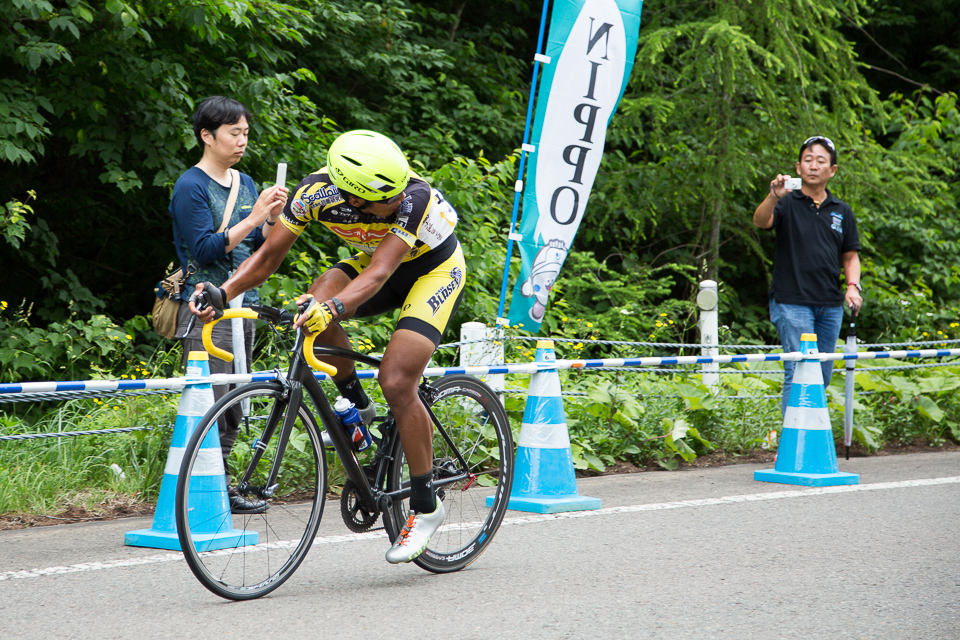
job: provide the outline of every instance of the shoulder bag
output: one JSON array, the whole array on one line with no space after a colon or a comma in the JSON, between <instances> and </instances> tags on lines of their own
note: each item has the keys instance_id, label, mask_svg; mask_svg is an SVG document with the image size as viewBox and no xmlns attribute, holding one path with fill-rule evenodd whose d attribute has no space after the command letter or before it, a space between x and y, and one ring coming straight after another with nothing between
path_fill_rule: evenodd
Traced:
<instances>
[{"instance_id":1,"label":"shoulder bag","mask_svg":"<svg viewBox=\"0 0 960 640\"><path fill-rule=\"evenodd\" d=\"M182 267L174 270L172 261L167 268L167 274L158 282L154 288L155 299L152 311L152 322L155 332L165 338L176 338L179 310L182 301L182 291L188 277L197 270L192 264L188 265L188 272L184 275ZM217 233L223 233L228 227L238 195L240 179L239 172L231 168L232 183L224 211L223 220Z\"/></svg>"}]
</instances>

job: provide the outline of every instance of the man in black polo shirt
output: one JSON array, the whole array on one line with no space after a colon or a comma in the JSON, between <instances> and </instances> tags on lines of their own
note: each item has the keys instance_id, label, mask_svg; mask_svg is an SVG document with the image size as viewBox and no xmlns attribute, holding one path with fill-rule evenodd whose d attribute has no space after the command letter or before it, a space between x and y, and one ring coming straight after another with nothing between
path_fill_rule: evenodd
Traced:
<instances>
[{"instance_id":1,"label":"man in black polo shirt","mask_svg":"<svg viewBox=\"0 0 960 640\"><path fill-rule=\"evenodd\" d=\"M802 180L801 190L787 189L788 175L779 174L771 181L768 195L753 214L753 223L758 228L776 230L776 244L770 298L770 314L779 334L784 352L799 351L801 333L816 333L819 352L834 352L841 328L844 302L856 313L862 303L860 279L859 240L855 217L849 205L834 197L825 185L837 173L837 155L834 143L821 135L806 139L800 149L796 170ZM784 362L785 379L781 410L785 411L796 363ZM824 385L829 384L834 362L822 362ZM841 287L839 278L842 267L847 287Z\"/></svg>"}]
</instances>

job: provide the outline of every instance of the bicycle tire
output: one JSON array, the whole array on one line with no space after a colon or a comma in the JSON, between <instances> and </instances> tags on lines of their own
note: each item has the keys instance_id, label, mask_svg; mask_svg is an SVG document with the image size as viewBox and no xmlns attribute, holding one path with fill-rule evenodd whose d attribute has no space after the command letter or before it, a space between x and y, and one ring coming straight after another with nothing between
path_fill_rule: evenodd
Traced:
<instances>
[{"instance_id":1,"label":"bicycle tire","mask_svg":"<svg viewBox=\"0 0 960 640\"><path fill-rule=\"evenodd\" d=\"M431 385L438 391L430 407L467 462L470 469L463 469L445 439L434 428L434 475L436 480L467 472L476 474L475 479L455 482L438 490L447 512L445 522L430 541L425 551L413 561L419 566L433 573L446 573L460 570L472 563L483 553L495 535L506 512L512 483L514 454L512 433L507 415L497 396L486 384L472 376L456 374L444 377ZM398 438L387 474L387 491L395 491L409 484L409 474ZM395 540L407 516L409 500L395 502L384 522L391 541ZM487 506L488 496L492 506Z\"/></svg>"},{"instance_id":2,"label":"bicycle tire","mask_svg":"<svg viewBox=\"0 0 960 640\"><path fill-rule=\"evenodd\" d=\"M253 460L253 447L257 446L263 429L274 406L285 414L290 409L283 398L284 388L279 381L246 384L228 393L207 412L197 426L184 450L175 501L177 531L186 562L199 581L211 592L229 600L246 600L261 597L277 588L295 572L311 547L321 520L326 494L326 458L316 420L303 402L299 406L297 420L283 456L277 482L279 486L267 501L267 511L257 514L231 514L223 474L201 475L209 463L221 461L217 420L228 410L250 400L248 424L259 426L246 435L243 428L229 458L234 481L238 483ZM263 484L275 456L283 417L253 472L250 485Z\"/></svg>"}]
</instances>

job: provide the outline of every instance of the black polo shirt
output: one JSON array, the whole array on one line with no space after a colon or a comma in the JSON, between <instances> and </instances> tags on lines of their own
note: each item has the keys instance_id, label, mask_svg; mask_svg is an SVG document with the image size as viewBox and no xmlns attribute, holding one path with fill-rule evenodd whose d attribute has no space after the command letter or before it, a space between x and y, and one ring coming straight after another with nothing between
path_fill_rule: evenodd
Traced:
<instances>
[{"instance_id":1,"label":"black polo shirt","mask_svg":"<svg viewBox=\"0 0 960 640\"><path fill-rule=\"evenodd\" d=\"M788 193L775 204L773 229L776 234L775 254L770 294L779 303L812 306L841 306L845 295L838 279L842 270L841 255L846 252L860 250L856 219L850 207L827 191L827 196L818 209L810 197L797 190Z\"/></svg>"}]
</instances>

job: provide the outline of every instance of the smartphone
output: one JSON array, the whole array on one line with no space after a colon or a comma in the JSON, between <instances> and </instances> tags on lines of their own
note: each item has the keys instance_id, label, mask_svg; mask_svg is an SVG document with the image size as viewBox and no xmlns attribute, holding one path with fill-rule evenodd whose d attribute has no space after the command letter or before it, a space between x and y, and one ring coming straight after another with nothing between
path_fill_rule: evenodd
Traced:
<instances>
[{"instance_id":1,"label":"smartphone","mask_svg":"<svg viewBox=\"0 0 960 640\"><path fill-rule=\"evenodd\" d=\"M802 178L787 178L784 184L785 188L793 191L800 190L802 186Z\"/></svg>"}]
</instances>

